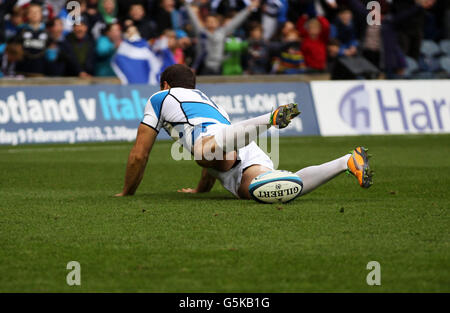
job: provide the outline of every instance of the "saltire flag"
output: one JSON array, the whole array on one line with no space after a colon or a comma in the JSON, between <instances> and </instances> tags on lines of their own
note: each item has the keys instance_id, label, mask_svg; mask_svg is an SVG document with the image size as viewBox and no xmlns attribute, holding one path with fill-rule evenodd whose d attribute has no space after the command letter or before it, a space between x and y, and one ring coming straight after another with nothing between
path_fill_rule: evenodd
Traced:
<instances>
[{"instance_id":1,"label":"saltire flag","mask_svg":"<svg viewBox=\"0 0 450 313\"><path fill-rule=\"evenodd\" d=\"M159 79L162 72L167 67L175 63L175 60L171 51L166 47L156 51L152 50L147 41L140 39L139 40L133 41L126 40L122 41L116 53L111 60L111 65L114 71L123 84L144 84L159 85Z\"/></svg>"}]
</instances>

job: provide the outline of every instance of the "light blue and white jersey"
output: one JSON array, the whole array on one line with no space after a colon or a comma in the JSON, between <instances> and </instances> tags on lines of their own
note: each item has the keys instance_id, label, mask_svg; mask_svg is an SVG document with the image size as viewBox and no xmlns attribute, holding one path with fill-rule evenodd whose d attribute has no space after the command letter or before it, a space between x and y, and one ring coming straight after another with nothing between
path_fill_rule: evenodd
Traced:
<instances>
[{"instance_id":1,"label":"light blue and white jersey","mask_svg":"<svg viewBox=\"0 0 450 313\"><path fill-rule=\"evenodd\" d=\"M152 128L158 132L163 127L174 140L183 139L182 144L190 148L201 133L206 131L207 126L218 124L224 124L229 125L230 121L229 117L225 110L219 105L210 100L204 93L197 89L175 88L158 92L151 96L146 105L143 118L142 123Z\"/></svg>"}]
</instances>

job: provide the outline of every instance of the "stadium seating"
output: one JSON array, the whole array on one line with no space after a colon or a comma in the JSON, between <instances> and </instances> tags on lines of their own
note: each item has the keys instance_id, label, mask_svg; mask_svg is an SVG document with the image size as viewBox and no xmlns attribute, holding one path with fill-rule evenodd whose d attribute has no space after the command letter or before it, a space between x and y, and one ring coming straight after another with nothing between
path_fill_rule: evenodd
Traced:
<instances>
[{"instance_id":1,"label":"stadium seating","mask_svg":"<svg viewBox=\"0 0 450 313\"><path fill-rule=\"evenodd\" d=\"M441 50L437 44L434 41L430 40L423 40L420 51L422 55L423 55L427 58L431 58L436 56L436 55L440 54Z\"/></svg>"},{"instance_id":2,"label":"stadium seating","mask_svg":"<svg viewBox=\"0 0 450 313\"><path fill-rule=\"evenodd\" d=\"M406 56L406 62L407 66L405 72L405 77L408 78L412 78L414 74L418 73L419 71L419 66L416 60L408 56Z\"/></svg>"},{"instance_id":3,"label":"stadium seating","mask_svg":"<svg viewBox=\"0 0 450 313\"><path fill-rule=\"evenodd\" d=\"M450 56L450 39L445 39L447 40L442 40L439 45L440 45L440 49L442 53L448 55L446 56Z\"/></svg>"},{"instance_id":4,"label":"stadium seating","mask_svg":"<svg viewBox=\"0 0 450 313\"><path fill-rule=\"evenodd\" d=\"M415 78L428 79L433 77L433 73L438 73L441 69L440 63L438 58L441 54L441 50L438 44L431 40L423 40L421 47L421 55L418 61L420 71Z\"/></svg>"},{"instance_id":5,"label":"stadium seating","mask_svg":"<svg viewBox=\"0 0 450 313\"><path fill-rule=\"evenodd\" d=\"M450 78L450 57L449 55L445 55L440 58L440 67L445 71L448 78Z\"/></svg>"}]
</instances>

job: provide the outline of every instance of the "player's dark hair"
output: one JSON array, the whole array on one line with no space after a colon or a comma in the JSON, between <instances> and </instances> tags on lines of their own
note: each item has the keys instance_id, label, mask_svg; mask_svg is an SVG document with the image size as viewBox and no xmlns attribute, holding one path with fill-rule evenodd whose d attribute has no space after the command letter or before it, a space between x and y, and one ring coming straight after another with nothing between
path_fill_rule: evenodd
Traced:
<instances>
[{"instance_id":1,"label":"player's dark hair","mask_svg":"<svg viewBox=\"0 0 450 313\"><path fill-rule=\"evenodd\" d=\"M161 90L164 86L164 80L173 88L178 87L190 89L195 89L196 83L196 79L195 75L191 69L185 65L180 64L176 64L166 68L162 74L160 78L160 84Z\"/></svg>"}]
</instances>

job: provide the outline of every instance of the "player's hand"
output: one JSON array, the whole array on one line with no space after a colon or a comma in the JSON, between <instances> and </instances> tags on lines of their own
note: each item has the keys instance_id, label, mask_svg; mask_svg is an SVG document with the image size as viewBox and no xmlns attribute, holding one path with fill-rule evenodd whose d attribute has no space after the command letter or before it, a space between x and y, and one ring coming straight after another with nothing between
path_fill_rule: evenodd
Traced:
<instances>
[{"instance_id":1,"label":"player's hand","mask_svg":"<svg viewBox=\"0 0 450 313\"><path fill-rule=\"evenodd\" d=\"M177 192L184 193L198 193L197 189L187 188L183 188L176 191L179 191Z\"/></svg>"}]
</instances>

